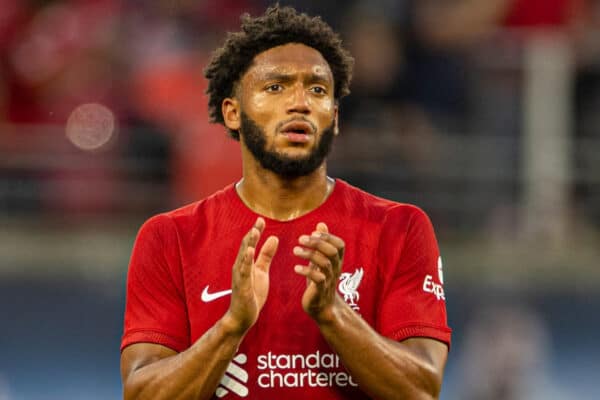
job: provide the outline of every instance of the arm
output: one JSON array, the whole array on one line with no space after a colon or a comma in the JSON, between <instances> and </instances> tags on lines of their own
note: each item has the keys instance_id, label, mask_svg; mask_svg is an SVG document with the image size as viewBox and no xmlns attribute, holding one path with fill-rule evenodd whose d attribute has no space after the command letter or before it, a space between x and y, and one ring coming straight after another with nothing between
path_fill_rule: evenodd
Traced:
<instances>
[{"instance_id":1,"label":"arm","mask_svg":"<svg viewBox=\"0 0 600 400\"><path fill-rule=\"evenodd\" d=\"M121 371L124 388L124 399L202 399L211 397L243 338L243 333L235 330L230 322L224 317L188 349L180 353L158 344L146 343L139 343L131 345L125 348L121 356Z\"/></svg>"},{"instance_id":2,"label":"arm","mask_svg":"<svg viewBox=\"0 0 600 400\"><path fill-rule=\"evenodd\" d=\"M413 338L400 342L393 341L380 335L346 304L337 293L336 288L340 273L344 248L344 242L339 238L329 233L325 224L320 223L317 227L317 231L310 236L302 235L298 241L303 247L298 246L293 250L296 255L310 262L307 267L299 265L294 268L296 272L307 277L307 287L302 300L305 311L315 320L328 343L340 357L348 370L358 382L361 389L373 397L384 399L406 398L415 399L437 399L439 395L447 353L446 345L433 339Z\"/></svg>"},{"instance_id":3,"label":"arm","mask_svg":"<svg viewBox=\"0 0 600 400\"><path fill-rule=\"evenodd\" d=\"M124 399L207 399L212 397L225 371L235 354L245 334L256 321L268 295L269 279L268 274L271 261L277 249L278 239L270 236L265 242L254 262L255 247L265 226L264 220L260 217L252 229L245 235L232 271L232 295L230 308L220 320L188 349L180 353L158 344L142 343L132 344L124 349L121 356L121 371L124 388Z\"/></svg>"},{"instance_id":4,"label":"arm","mask_svg":"<svg viewBox=\"0 0 600 400\"><path fill-rule=\"evenodd\" d=\"M355 378L362 390L374 398L383 399L437 399L441 388L443 373L448 350L445 344L432 339L422 338L413 338L400 342L393 341L380 335L372 328L336 294L334 303L329 310L318 316L316 320L326 340L341 359L351 375Z\"/></svg>"}]
</instances>

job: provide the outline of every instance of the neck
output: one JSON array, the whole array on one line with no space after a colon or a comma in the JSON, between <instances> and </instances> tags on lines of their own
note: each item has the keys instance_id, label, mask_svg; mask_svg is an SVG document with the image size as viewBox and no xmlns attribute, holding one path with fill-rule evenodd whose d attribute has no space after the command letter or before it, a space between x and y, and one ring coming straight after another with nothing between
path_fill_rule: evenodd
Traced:
<instances>
[{"instance_id":1,"label":"neck","mask_svg":"<svg viewBox=\"0 0 600 400\"><path fill-rule=\"evenodd\" d=\"M326 175L326 167L325 163L308 175L296 178L284 178L271 171L263 169L257 162L244 163L242 180L236 185L236 189L243 202L256 213L272 219L283 221L291 220L307 213L319 207L326 199L333 189L334 181Z\"/></svg>"}]
</instances>

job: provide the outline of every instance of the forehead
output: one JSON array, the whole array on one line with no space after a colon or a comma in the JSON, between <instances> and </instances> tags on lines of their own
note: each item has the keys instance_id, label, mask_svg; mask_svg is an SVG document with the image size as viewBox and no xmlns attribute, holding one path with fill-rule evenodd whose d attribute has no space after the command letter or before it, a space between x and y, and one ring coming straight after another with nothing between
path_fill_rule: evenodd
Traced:
<instances>
[{"instance_id":1,"label":"forehead","mask_svg":"<svg viewBox=\"0 0 600 400\"><path fill-rule=\"evenodd\" d=\"M258 54L254 59L246 74L258 78L264 75L275 72L288 74L301 73L308 73L322 75L333 82L332 73L328 63L317 49L298 43L290 43L283 45L274 47Z\"/></svg>"}]
</instances>

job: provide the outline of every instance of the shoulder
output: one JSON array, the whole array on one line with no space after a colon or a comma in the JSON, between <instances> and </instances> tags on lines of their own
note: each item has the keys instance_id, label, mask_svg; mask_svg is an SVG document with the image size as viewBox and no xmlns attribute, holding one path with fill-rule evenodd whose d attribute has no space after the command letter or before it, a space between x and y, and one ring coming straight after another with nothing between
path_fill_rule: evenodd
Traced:
<instances>
[{"instance_id":1,"label":"shoulder","mask_svg":"<svg viewBox=\"0 0 600 400\"><path fill-rule=\"evenodd\" d=\"M175 209L155 215L146 220L140 229L140 233L150 231L160 234L163 233L172 233L175 231L187 231L196 227L204 225L206 220L214 218L221 210L231 206L231 200L233 192L233 185L230 185L225 188L204 199L184 205Z\"/></svg>"},{"instance_id":2,"label":"shoulder","mask_svg":"<svg viewBox=\"0 0 600 400\"><path fill-rule=\"evenodd\" d=\"M340 185L341 200L345 205L364 217L385 223L394 224L421 224L425 223L430 224L430 220L428 216L419 206L412 204L399 202L374 195L352 185L340 179L336 179L336 184Z\"/></svg>"}]
</instances>

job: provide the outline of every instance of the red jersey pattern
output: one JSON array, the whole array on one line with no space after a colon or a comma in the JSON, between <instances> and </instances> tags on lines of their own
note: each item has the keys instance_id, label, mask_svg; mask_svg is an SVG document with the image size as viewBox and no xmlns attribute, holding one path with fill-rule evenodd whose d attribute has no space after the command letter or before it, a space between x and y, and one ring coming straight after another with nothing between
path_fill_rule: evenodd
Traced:
<instances>
[{"instance_id":1,"label":"red jersey pattern","mask_svg":"<svg viewBox=\"0 0 600 400\"><path fill-rule=\"evenodd\" d=\"M346 244L338 291L347 303L382 335L397 340L413 337L429 337L450 344L450 331L447 322L439 251L431 223L423 211L416 207L379 198L362 191L341 180L337 180L333 192L321 206L309 213L293 220L284 222L265 218L266 227L257 248L271 235L279 237L279 247L270 267L270 287L267 301L256 323L247 333L214 398L235 399L366 399L321 335L317 326L302 309L301 298L306 286L306 279L293 271L294 265L307 263L291 253L300 235L313 233L318 222L325 222L332 233L342 238ZM259 216L246 207L231 185L207 199L149 219L141 228L133 250L128 277L124 333L120 349L137 342L158 343L180 352L189 347L222 317L229 307L232 268L242 238Z\"/></svg>"}]
</instances>

